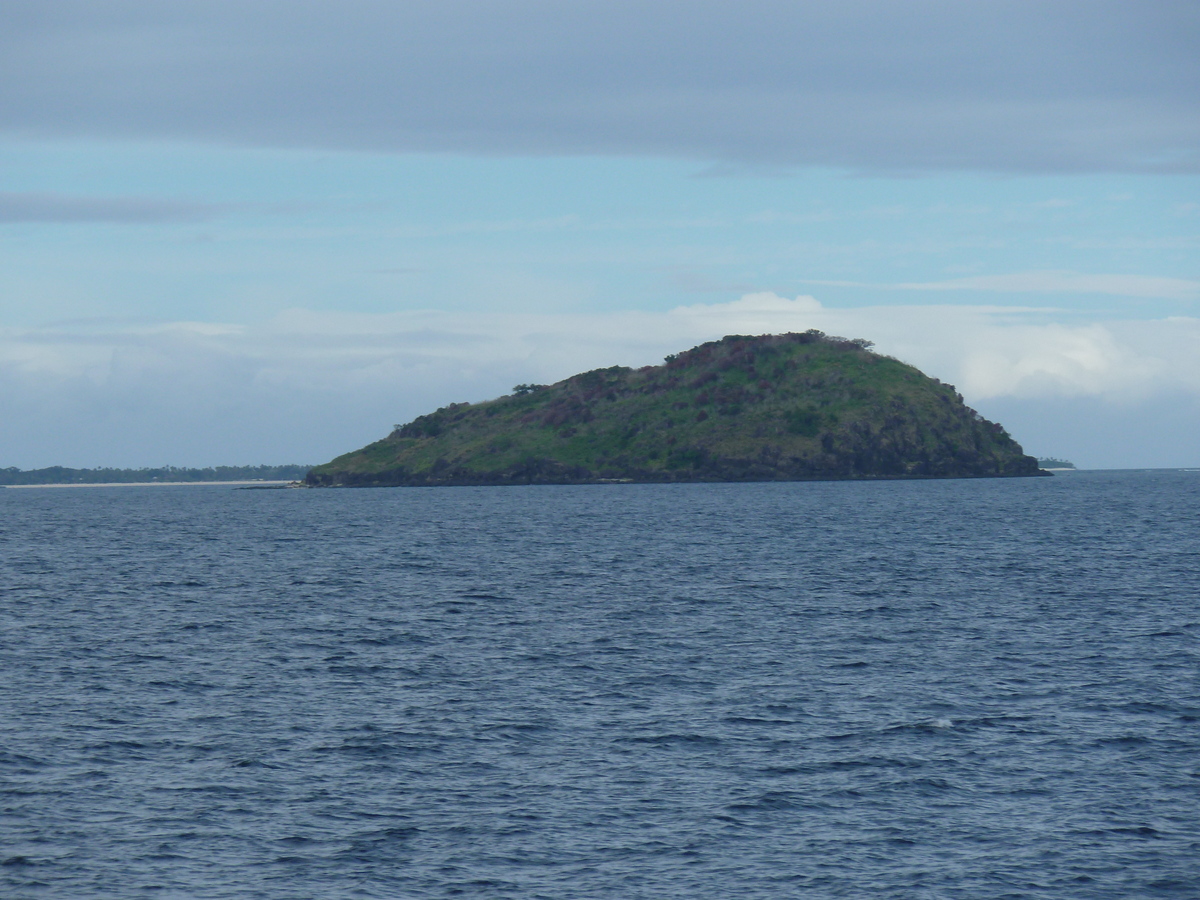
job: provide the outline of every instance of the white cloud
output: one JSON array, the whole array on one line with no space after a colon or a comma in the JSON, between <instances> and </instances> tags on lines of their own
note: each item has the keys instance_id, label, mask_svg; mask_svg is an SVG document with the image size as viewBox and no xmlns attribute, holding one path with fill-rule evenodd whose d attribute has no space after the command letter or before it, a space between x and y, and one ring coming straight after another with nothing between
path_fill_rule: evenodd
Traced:
<instances>
[{"instance_id":1,"label":"white cloud","mask_svg":"<svg viewBox=\"0 0 1200 900\"><path fill-rule=\"evenodd\" d=\"M824 331L875 340L878 350L917 365L928 373L955 383L971 402L1000 397L1095 397L1114 402L1126 402L1169 390L1200 394L1200 364L1194 351L1200 344L1200 318L1175 317L1156 321L1106 322L1070 325L1055 320L1055 310L985 306L893 306L841 309L825 308L809 296L786 301L771 294L755 294L732 303L677 308L670 315L690 324L692 333L758 333L815 327Z\"/></svg>"},{"instance_id":2,"label":"white cloud","mask_svg":"<svg viewBox=\"0 0 1200 900\"><path fill-rule=\"evenodd\" d=\"M319 461L381 436L395 423L453 401L483 399L505 393L517 382L550 382L596 366L657 364L665 355L729 333L753 334L814 329L875 341L878 349L956 385L972 405L1088 402L1110 408L1165 402L1166 397L1200 398L1200 319L1181 317L1155 321L1064 324L1048 310L987 306L898 306L831 309L807 295L790 299L758 292L727 303L689 305L664 312L469 315L435 311L375 315L293 310L255 327L197 323L87 325L31 330L0 329L0 417L6 425L0 448L0 465L197 464L285 460ZM1039 434L1017 435L1018 439L1049 444Z\"/></svg>"}]
</instances>

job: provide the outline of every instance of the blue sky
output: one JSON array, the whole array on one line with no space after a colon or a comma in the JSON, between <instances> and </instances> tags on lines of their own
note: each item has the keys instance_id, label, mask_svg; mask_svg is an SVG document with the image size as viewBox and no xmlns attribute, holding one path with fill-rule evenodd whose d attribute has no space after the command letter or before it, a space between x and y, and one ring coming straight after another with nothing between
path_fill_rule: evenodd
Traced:
<instances>
[{"instance_id":1,"label":"blue sky","mask_svg":"<svg viewBox=\"0 0 1200 900\"><path fill-rule=\"evenodd\" d=\"M970 404L1006 425L1028 450L1098 467L1200 465L1200 68L1193 51L1200 23L1195 4L1021 3L857 3L812 7L758 1L743 4L423 3L276 4L8 3L0 19L0 258L0 465L187 465L326 460L440 404L499 395L517 382L554 380L595 365L643 364L723 333L820 329L859 337L960 387Z\"/></svg>"}]
</instances>

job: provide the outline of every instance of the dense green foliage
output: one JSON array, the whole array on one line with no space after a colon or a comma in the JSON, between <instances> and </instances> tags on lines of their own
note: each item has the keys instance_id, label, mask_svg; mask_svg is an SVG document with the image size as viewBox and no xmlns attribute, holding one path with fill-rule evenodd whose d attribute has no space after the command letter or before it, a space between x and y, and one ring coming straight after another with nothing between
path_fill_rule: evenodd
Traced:
<instances>
[{"instance_id":1,"label":"dense green foliage","mask_svg":"<svg viewBox=\"0 0 1200 900\"><path fill-rule=\"evenodd\" d=\"M520 384L511 395L479 404L456 403L415 419L381 440L310 471L309 485L408 485L775 480L899 477L951 477L1037 475L1037 465L1002 428L967 408L953 387L931 379L912 367L870 351L868 342L833 338L814 332L756 337L731 336L667 358L666 364L634 370L619 366L582 373L550 386Z\"/></svg>"},{"instance_id":2,"label":"dense green foliage","mask_svg":"<svg viewBox=\"0 0 1200 900\"><path fill-rule=\"evenodd\" d=\"M223 466L204 468L184 468L172 467L129 469L104 468L90 469L75 469L58 466L23 471L14 467L0 469L0 485L75 484L238 481L261 480L267 481L302 480L311 467L303 465L286 465L278 466L261 465L257 466Z\"/></svg>"}]
</instances>

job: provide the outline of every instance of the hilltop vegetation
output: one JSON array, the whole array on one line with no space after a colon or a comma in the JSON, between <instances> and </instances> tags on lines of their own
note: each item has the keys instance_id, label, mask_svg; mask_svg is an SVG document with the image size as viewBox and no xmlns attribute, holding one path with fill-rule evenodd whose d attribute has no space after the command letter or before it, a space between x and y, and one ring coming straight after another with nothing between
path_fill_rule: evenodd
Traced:
<instances>
[{"instance_id":1,"label":"hilltop vegetation","mask_svg":"<svg viewBox=\"0 0 1200 900\"><path fill-rule=\"evenodd\" d=\"M585 372L552 385L518 385L511 395L479 404L455 403L401 426L386 438L313 469L306 480L313 486L425 485L774 480L1037 475L1037 465L1003 429L967 408L953 387L926 376L913 367L870 351L870 342L830 337L814 332L755 337L731 336L667 358L665 365L633 369L617 366Z\"/></svg>"}]
</instances>

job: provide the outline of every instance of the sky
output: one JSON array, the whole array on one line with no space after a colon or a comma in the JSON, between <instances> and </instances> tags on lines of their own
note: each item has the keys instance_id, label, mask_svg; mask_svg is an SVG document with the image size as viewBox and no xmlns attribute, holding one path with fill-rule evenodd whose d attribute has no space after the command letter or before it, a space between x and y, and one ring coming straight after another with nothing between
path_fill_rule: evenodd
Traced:
<instances>
[{"instance_id":1,"label":"sky","mask_svg":"<svg viewBox=\"0 0 1200 900\"><path fill-rule=\"evenodd\" d=\"M970 405L1006 426L1027 451L1093 468L1200 467L1200 3L1090 0L843 0L839 3L488 0L289 2L5 1L0 7L0 468L318 463L386 435L394 425L451 402L478 401L603 365L640 366L721 335L819 330L874 341L876 348L957 386Z\"/></svg>"}]
</instances>

